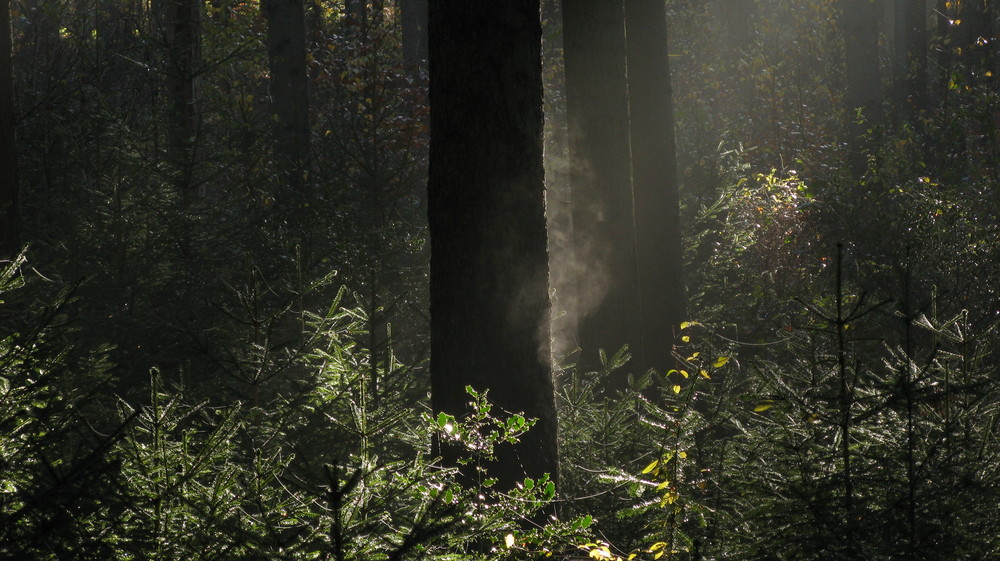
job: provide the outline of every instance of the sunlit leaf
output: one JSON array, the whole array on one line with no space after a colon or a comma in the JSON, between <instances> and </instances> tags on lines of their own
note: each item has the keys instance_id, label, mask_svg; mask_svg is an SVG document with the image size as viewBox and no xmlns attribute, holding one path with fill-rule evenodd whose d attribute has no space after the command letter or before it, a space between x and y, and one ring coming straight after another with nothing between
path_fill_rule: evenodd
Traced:
<instances>
[{"instance_id":1,"label":"sunlit leaf","mask_svg":"<svg viewBox=\"0 0 1000 561\"><path fill-rule=\"evenodd\" d=\"M673 385L672 389L675 394L679 394L681 391L681 386L679 385Z\"/></svg>"},{"instance_id":2,"label":"sunlit leaf","mask_svg":"<svg viewBox=\"0 0 1000 561\"><path fill-rule=\"evenodd\" d=\"M513 546L515 542L515 539L513 534L508 533L505 537L505 546L508 548L514 547Z\"/></svg>"},{"instance_id":3,"label":"sunlit leaf","mask_svg":"<svg viewBox=\"0 0 1000 561\"><path fill-rule=\"evenodd\" d=\"M654 460L643 469L641 473L643 474L647 474L652 472L659 464L659 460Z\"/></svg>"},{"instance_id":4,"label":"sunlit leaf","mask_svg":"<svg viewBox=\"0 0 1000 561\"><path fill-rule=\"evenodd\" d=\"M730 357L725 357L719 356L713 364L713 367L718 368L724 366L730 361Z\"/></svg>"}]
</instances>

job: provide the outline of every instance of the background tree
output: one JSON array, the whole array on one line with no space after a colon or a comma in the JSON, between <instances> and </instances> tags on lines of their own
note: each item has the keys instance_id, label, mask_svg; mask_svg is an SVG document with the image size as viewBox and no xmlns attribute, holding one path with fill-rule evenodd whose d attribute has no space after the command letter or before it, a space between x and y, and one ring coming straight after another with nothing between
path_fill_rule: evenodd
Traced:
<instances>
[{"instance_id":1,"label":"background tree","mask_svg":"<svg viewBox=\"0 0 1000 561\"><path fill-rule=\"evenodd\" d=\"M195 186L194 170L197 158L197 138L200 133L199 89L197 76L201 69L201 32L200 28L201 0L163 0L160 6L166 47L164 61L166 89L168 104L167 131L167 144L170 161L174 169L174 183L185 200L190 202Z\"/></svg>"},{"instance_id":2,"label":"background tree","mask_svg":"<svg viewBox=\"0 0 1000 561\"><path fill-rule=\"evenodd\" d=\"M308 77L306 66L305 27L305 14L302 0L264 0L260 6L267 21L267 49L271 81L270 86L271 105L276 116L274 153L277 166L293 193L301 196L305 194L306 184L306 169L310 156Z\"/></svg>"},{"instance_id":3,"label":"background tree","mask_svg":"<svg viewBox=\"0 0 1000 561\"><path fill-rule=\"evenodd\" d=\"M897 104L902 104L900 108L903 117L910 116L925 106L927 93L927 81L928 15L926 2L903 0L896 0L894 7L895 62L896 74L894 85L897 96Z\"/></svg>"},{"instance_id":4,"label":"background tree","mask_svg":"<svg viewBox=\"0 0 1000 561\"><path fill-rule=\"evenodd\" d=\"M535 478L547 472L556 478L556 423L549 353L549 310L542 151L541 31L538 0L474 3L463 0L432 0L429 4L431 136L428 202L431 245L431 376L433 409L458 416L466 412L466 385L489 391L491 400L502 409L539 419L537 424L517 445L501 447L492 473L503 489L510 489L527 474ZM453 462L456 452L443 445L442 453Z\"/></svg>"},{"instance_id":5,"label":"background tree","mask_svg":"<svg viewBox=\"0 0 1000 561\"><path fill-rule=\"evenodd\" d=\"M1 0L0 5L0 259L11 259L19 250L20 239L19 196L19 187L17 181L17 153L15 129L16 118L14 108L14 91L10 0Z\"/></svg>"},{"instance_id":6,"label":"background tree","mask_svg":"<svg viewBox=\"0 0 1000 561\"><path fill-rule=\"evenodd\" d=\"M427 61L427 0L398 0L401 17L403 60L407 68L416 69Z\"/></svg>"},{"instance_id":7,"label":"background tree","mask_svg":"<svg viewBox=\"0 0 1000 561\"><path fill-rule=\"evenodd\" d=\"M686 298L683 271L683 246L681 234L672 95L667 43L666 20L663 3L657 0L625 0L631 154L640 313L638 317L642 335L637 355L640 369L656 368L662 371L667 369L672 359L671 353L673 337L686 313Z\"/></svg>"},{"instance_id":8,"label":"background tree","mask_svg":"<svg viewBox=\"0 0 1000 561\"><path fill-rule=\"evenodd\" d=\"M843 35L846 70L846 87L845 100L849 150L848 160L854 177L859 177L864 171L866 163L859 144L868 124L880 120L882 87L879 66L879 4L872 0L841 0L840 27Z\"/></svg>"},{"instance_id":9,"label":"background tree","mask_svg":"<svg viewBox=\"0 0 1000 561\"><path fill-rule=\"evenodd\" d=\"M599 368L596 356L599 349L612 353L625 344L640 345L638 286L631 176L628 95L626 75L625 15L622 2L564 2L562 6L567 123L569 140L569 180L571 188L573 269L577 280L568 313L577 318L579 347L583 350L578 363L585 368Z\"/></svg>"}]
</instances>

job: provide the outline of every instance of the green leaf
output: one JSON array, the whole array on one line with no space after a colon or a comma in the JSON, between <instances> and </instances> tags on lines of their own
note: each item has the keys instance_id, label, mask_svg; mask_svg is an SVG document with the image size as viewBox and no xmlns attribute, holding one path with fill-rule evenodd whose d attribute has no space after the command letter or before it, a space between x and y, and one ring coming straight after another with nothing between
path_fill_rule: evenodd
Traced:
<instances>
[{"instance_id":1,"label":"green leaf","mask_svg":"<svg viewBox=\"0 0 1000 561\"><path fill-rule=\"evenodd\" d=\"M718 368L724 366L730 361L730 357L718 357L714 363L713 362L713 367Z\"/></svg>"},{"instance_id":2,"label":"green leaf","mask_svg":"<svg viewBox=\"0 0 1000 561\"><path fill-rule=\"evenodd\" d=\"M555 484L550 481L545 485L544 492L545 500L549 500L553 498L555 494Z\"/></svg>"},{"instance_id":3,"label":"green leaf","mask_svg":"<svg viewBox=\"0 0 1000 561\"><path fill-rule=\"evenodd\" d=\"M531 478L530 477L526 477L523 482L524 488L525 490L529 490L533 489L535 485L535 481Z\"/></svg>"}]
</instances>

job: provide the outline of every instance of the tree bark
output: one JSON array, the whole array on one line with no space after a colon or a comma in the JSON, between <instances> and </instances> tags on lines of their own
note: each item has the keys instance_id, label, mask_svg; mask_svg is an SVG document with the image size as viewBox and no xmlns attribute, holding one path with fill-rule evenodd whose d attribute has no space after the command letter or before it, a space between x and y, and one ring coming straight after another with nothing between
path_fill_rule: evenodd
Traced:
<instances>
[{"instance_id":1,"label":"tree bark","mask_svg":"<svg viewBox=\"0 0 1000 561\"><path fill-rule=\"evenodd\" d=\"M274 156L279 170L285 178L290 189L300 195L306 195L306 173L310 151L308 85L305 40L305 12L302 0L263 0L261 8L267 21L267 48L271 80L270 86L271 106L276 116Z\"/></svg>"},{"instance_id":2,"label":"tree bark","mask_svg":"<svg viewBox=\"0 0 1000 561\"><path fill-rule=\"evenodd\" d=\"M628 97L626 81L626 54L623 3L608 1L568 1L563 3L564 54L572 205L574 272L578 279L573 297L575 309L567 310L578 318L578 344L582 351L578 364L585 369L600 368L596 360L598 348L614 354L624 343L634 347L640 345L637 267L630 163ZM624 378L608 381L611 387L623 387Z\"/></svg>"},{"instance_id":3,"label":"tree bark","mask_svg":"<svg viewBox=\"0 0 1000 561\"><path fill-rule=\"evenodd\" d=\"M0 0L0 259L11 259L19 252L20 236L19 189L17 177L17 158L15 124L12 46L10 7L10 0Z\"/></svg>"},{"instance_id":4,"label":"tree bark","mask_svg":"<svg viewBox=\"0 0 1000 561\"><path fill-rule=\"evenodd\" d=\"M433 409L458 416L467 412L465 386L487 390L498 411L520 412L539 422L517 445L503 445L489 471L502 490L510 489L525 476L557 475L556 421L549 353L549 309L542 150L542 99L539 0L508 0L482 3L465 0L430 0L429 13L431 134L428 205L431 246L431 365ZM447 462L454 462L459 451L443 443L440 451Z\"/></svg>"},{"instance_id":5,"label":"tree bark","mask_svg":"<svg viewBox=\"0 0 1000 561\"><path fill-rule=\"evenodd\" d=\"M662 0L625 0L632 168L635 206L635 229L642 342L636 359L641 369L655 368L663 372L672 362L673 336L686 314L686 298L683 274L683 247L681 235L671 83L668 58L666 17Z\"/></svg>"}]
</instances>

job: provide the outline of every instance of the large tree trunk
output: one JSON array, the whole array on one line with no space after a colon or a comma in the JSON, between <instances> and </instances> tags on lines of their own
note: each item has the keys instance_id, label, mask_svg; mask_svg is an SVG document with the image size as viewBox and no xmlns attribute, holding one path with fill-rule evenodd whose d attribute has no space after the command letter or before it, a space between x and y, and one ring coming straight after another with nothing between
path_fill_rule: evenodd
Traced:
<instances>
[{"instance_id":1,"label":"large tree trunk","mask_svg":"<svg viewBox=\"0 0 1000 561\"><path fill-rule=\"evenodd\" d=\"M12 65L12 44L10 10L10 0L0 0L0 259L10 259L18 252L20 241L19 192L16 169L17 159L15 127L14 94Z\"/></svg>"},{"instance_id":2,"label":"large tree trunk","mask_svg":"<svg viewBox=\"0 0 1000 561\"><path fill-rule=\"evenodd\" d=\"M302 0L263 0L261 8L267 21L267 49L271 79L270 88L272 107L276 117L274 154L278 168L295 194L306 195L306 169L309 159L310 146L308 104L308 77L306 63L305 32L305 13Z\"/></svg>"},{"instance_id":3,"label":"large tree trunk","mask_svg":"<svg viewBox=\"0 0 1000 561\"><path fill-rule=\"evenodd\" d=\"M466 0L431 0L429 17L431 136L428 199L431 242L431 361L433 409L458 416L467 412L465 386L489 391L497 411L522 412L540 421L517 445L503 445L490 469L502 489L510 489L526 475L557 474L556 418L549 355L549 308L542 152L542 99L539 0L505 0L501 2L470 2ZM458 450L443 444L441 451L447 462L456 460Z\"/></svg>"},{"instance_id":4,"label":"large tree trunk","mask_svg":"<svg viewBox=\"0 0 1000 561\"><path fill-rule=\"evenodd\" d=\"M575 309L567 309L578 318L578 343L582 351L579 363L584 370L600 367L595 359L598 348L614 353L624 344L639 346L638 289L630 162L624 16L623 2L603 1L569 1L563 3L566 98L569 141L574 263L577 281L573 298ZM623 378L610 381L612 387L622 387Z\"/></svg>"},{"instance_id":5,"label":"large tree trunk","mask_svg":"<svg viewBox=\"0 0 1000 561\"><path fill-rule=\"evenodd\" d=\"M668 59L666 19L663 0L625 0L627 35L629 105L631 121L631 145L640 312L639 317L643 341L637 355L638 366L643 369L654 368L663 371L671 364L673 336L686 314L686 297L683 276L683 248L681 236L671 84Z\"/></svg>"}]
</instances>

